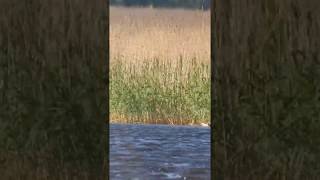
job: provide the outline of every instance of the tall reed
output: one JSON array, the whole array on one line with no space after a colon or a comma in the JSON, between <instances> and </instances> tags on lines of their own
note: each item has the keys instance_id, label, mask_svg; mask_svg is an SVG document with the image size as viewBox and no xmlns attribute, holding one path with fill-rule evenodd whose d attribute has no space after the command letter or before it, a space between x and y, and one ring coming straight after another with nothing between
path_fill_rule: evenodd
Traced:
<instances>
[{"instance_id":1,"label":"tall reed","mask_svg":"<svg viewBox=\"0 0 320 180\"><path fill-rule=\"evenodd\" d=\"M0 0L0 169L1 179L103 179L107 173L105 161L107 157L106 152L106 133L105 122L107 111L106 59L108 50L107 35L107 2L101 0L93 1L87 1L83 0L77 1L59 0L55 1L41 0L20 1L14 0Z\"/></svg>"},{"instance_id":2,"label":"tall reed","mask_svg":"<svg viewBox=\"0 0 320 180\"><path fill-rule=\"evenodd\" d=\"M182 124L197 124L201 122L208 122L210 118L210 23L210 16L209 12L185 10L151 9L147 8L120 8L112 7L110 13L110 86L110 109L112 122L149 123Z\"/></svg>"},{"instance_id":3,"label":"tall reed","mask_svg":"<svg viewBox=\"0 0 320 180\"><path fill-rule=\"evenodd\" d=\"M124 64L120 62L113 66L110 78L110 92L111 96L110 101L111 104L110 109L113 114L111 120L115 121L153 123L178 124L186 124L190 123L194 124L202 122L207 122L210 118L210 70L208 65L199 63L195 58L194 63L191 67L184 67L183 60L181 60L177 67L173 67L170 63L164 63L157 59L150 60L139 66L140 71L135 70L136 65L132 65L126 68Z\"/></svg>"}]
</instances>

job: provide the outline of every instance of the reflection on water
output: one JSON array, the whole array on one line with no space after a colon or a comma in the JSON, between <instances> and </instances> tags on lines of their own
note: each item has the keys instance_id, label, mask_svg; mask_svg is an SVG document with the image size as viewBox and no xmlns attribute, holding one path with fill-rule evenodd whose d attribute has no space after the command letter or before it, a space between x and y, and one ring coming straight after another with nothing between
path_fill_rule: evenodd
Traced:
<instances>
[{"instance_id":1,"label":"reflection on water","mask_svg":"<svg viewBox=\"0 0 320 180\"><path fill-rule=\"evenodd\" d=\"M189 180L193 179L202 180L210 179L210 129L202 127L173 126L159 125L127 125L111 124L110 129L110 178L113 180L124 180L128 179L137 180L147 180L178 179L184 179Z\"/></svg>"}]
</instances>

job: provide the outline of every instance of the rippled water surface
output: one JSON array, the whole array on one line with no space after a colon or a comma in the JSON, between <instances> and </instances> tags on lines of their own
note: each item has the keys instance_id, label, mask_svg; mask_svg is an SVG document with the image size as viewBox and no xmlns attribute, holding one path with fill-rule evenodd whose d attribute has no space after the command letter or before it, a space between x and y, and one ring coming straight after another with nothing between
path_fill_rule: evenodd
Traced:
<instances>
[{"instance_id":1,"label":"rippled water surface","mask_svg":"<svg viewBox=\"0 0 320 180\"><path fill-rule=\"evenodd\" d=\"M174 126L158 125L127 125L111 124L110 129L110 176L111 180L151 180L174 179L190 179L205 180L210 179L210 129L203 127Z\"/></svg>"}]
</instances>

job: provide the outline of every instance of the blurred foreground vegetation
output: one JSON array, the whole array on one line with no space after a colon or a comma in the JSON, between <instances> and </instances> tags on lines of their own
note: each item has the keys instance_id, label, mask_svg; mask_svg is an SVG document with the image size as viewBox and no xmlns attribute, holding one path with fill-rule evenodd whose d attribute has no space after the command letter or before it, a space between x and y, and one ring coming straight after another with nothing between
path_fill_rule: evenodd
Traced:
<instances>
[{"instance_id":1,"label":"blurred foreground vegetation","mask_svg":"<svg viewBox=\"0 0 320 180\"><path fill-rule=\"evenodd\" d=\"M320 17L320 1L296 1L292 0L282 1L271 0L267 1L242 1L220 0L213 4L214 11L213 28L214 62L213 87L214 95L213 100L214 142L215 152L213 156L214 162L213 169L216 179L267 179L290 179L294 180L307 179L318 179L320 172L320 63L319 57Z\"/></svg>"},{"instance_id":2,"label":"blurred foreground vegetation","mask_svg":"<svg viewBox=\"0 0 320 180\"><path fill-rule=\"evenodd\" d=\"M0 5L0 169L1 179L102 179L106 177L107 135L105 124L107 109L106 61L108 49L107 42L107 3L103 1L76 1L60 0L56 1L40 0L21 1L13 0L1 0Z\"/></svg>"}]
</instances>

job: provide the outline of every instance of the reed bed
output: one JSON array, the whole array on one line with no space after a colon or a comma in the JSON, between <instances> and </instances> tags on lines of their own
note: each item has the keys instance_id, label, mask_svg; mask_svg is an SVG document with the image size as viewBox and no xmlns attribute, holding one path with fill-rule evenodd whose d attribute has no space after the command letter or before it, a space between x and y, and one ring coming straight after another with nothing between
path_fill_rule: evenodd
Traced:
<instances>
[{"instance_id":1,"label":"reed bed","mask_svg":"<svg viewBox=\"0 0 320 180\"><path fill-rule=\"evenodd\" d=\"M76 1L60 0L55 1L41 0L20 1L16 0L0 0L0 169L1 179L48 179L104 179L108 172L106 168L107 150L107 134L105 126L108 105L107 100L107 86L106 82L108 44L107 39L107 2L101 0L91 1L80 0Z\"/></svg>"},{"instance_id":2,"label":"reed bed","mask_svg":"<svg viewBox=\"0 0 320 180\"><path fill-rule=\"evenodd\" d=\"M178 10L162 9L140 8L129 8L111 7L110 12L110 113L112 122L143 123L180 124L197 124L201 122L209 122L210 118L210 13L196 10Z\"/></svg>"},{"instance_id":3,"label":"reed bed","mask_svg":"<svg viewBox=\"0 0 320 180\"><path fill-rule=\"evenodd\" d=\"M274 0L264 1L245 1L220 0L213 3L214 19L213 23L217 28L213 28L214 55L213 96L214 142L215 151L213 155L214 162L213 166L214 178L230 180L245 179L249 180L290 179L294 180L307 179L319 179L320 169L319 143L320 137L320 63L319 54L320 20L319 1L297 1L293 0L279 1Z\"/></svg>"}]
</instances>

